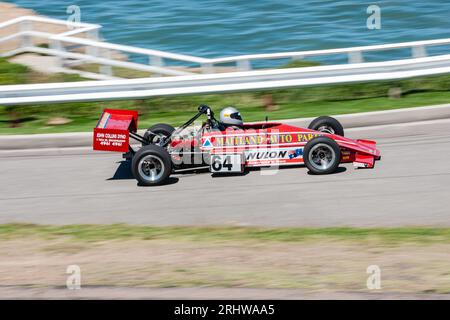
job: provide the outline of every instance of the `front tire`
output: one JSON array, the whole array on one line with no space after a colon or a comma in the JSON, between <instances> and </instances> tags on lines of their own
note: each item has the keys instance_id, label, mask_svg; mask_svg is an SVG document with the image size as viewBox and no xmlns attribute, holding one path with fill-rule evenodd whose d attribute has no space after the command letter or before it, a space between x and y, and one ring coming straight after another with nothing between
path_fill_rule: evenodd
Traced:
<instances>
[{"instance_id":1,"label":"front tire","mask_svg":"<svg viewBox=\"0 0 450 320\"><path fill-rule=\"evenodd\" d=\"M131 166L133 177L142 185L147 186L160 185L167 181L172 171L172 163L171 158L166 149L156 145L147 145L138 150L133 157Z\"/></svg>"},{"instance_id":2,"label":"front tire","mask_svg":"<svg viewBox=\"0 0 450 320\"><path fill-rule=\"evenodd\" d=\"M326 133L340 135L340 136L344 136L344 131L343 127L339 121L334 118L327 116L322 116L313 120L308 127L310 129Z\"/></svg>"},{"instance_id":3,"label":"front tire","mask_svg":"<svg viewBox=\"0 0 450 320\"><path fill-rule=\"evenodd\" d=\"M319 136L309 141L305 146L303 152L303 156L304 162L307 167L311 173L316 174L328 174L332 173L336 171L340 163L341 157L341 151L339 145L332 139L328 137L323 136Z\"/></svg>"}]
</instances>

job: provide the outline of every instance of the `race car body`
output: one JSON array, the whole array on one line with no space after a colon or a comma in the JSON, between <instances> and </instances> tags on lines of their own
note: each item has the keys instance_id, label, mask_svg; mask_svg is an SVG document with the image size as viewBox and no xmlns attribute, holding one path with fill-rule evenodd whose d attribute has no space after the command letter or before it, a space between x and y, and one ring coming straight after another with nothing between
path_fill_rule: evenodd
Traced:
<instances>
[{"instance_id":1,"label":"race car body","mask_svg":"<svg viewBox=\"0 0 450 320\"><path fill-rule=\"evenodd\" d=\"M246 123L241 126L225 126L214 118L212 110L207 105L200 105L198 114L176 130L168 124L158 124L148 129L142 137L137 132L137 111L105 109L94 131L94 141L93 145L95 150L123 152L124 157L132 161L132 172L141 185L155 185L164 183L173 171L208 166L211 172L216 174L231 173L242 173L249 167L300 165L305 164L313 174L328 174L336 171L340 163L353 162L354 166L360 168L373 168L376 160L381 158L380 152L376 147L376 141L358 139L354 140L344 137L344 131L341 125L336 119L329 117L320 117L314 120L307 129L277 122ZM207 115L207 122L192 131L187 128L202 115ZM130 137L140 142L143 146L137 151L129 144Z\"/></svg>"},{"instance_id":2,"label":"race car body","mask_svg":"<svg viewBox=\"0 0 450 320\"><path fill-rule=\"evenodd\" d=\"M202 135L200 150L213 154L242 153L245 159L245 166L288 165L292 164L296 165L304 163L303 154L303 150L306 144L314 138L324 136L333 139L341 147L341 162L357 162L365 167L371 168L375 165L373 160L380 156L380 152L376 148L376 142L367 140L352 140L338 135L315 131L310 129L302 128L280 123L265 123L248 124L244 126L243 130L230 130L218 132L207 133Z\"/></svg>"}]
</instances>

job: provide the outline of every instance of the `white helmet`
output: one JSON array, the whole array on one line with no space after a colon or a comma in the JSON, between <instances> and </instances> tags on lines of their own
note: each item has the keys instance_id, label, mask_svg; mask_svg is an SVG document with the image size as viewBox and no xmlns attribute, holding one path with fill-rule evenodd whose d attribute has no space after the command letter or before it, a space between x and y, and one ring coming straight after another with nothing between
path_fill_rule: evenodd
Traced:
<instances>
[{"instance_id":1,"label":"white helmet","mask_svg":"<svg viewBox=\"0 0 450 320\"><path fill-rule=\"evenodd\" d=\"M232 107L225 107L220 113L220 121L225 124L228 125L233 125L242 126L243 122L240 113L236 108Z\"/></svg>"}]
</instances>

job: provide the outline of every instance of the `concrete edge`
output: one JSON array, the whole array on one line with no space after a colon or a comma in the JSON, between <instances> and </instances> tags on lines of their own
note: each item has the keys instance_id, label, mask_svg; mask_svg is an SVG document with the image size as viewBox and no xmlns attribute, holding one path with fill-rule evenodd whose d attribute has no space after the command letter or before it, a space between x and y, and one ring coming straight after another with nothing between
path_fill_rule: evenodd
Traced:
<instances>
[{"instance_id":1,"label":"concrete edge","mask_svg":"<svg viewBox=\"0 0 450 320\"><path fill-rule=\"evenodd\" d=\"M392 124L444 119L450 118L450 104L430 106L371 112L340 115L333 116L340 121L345 128L353 128ZM0 136L0 150L40 149L43 148L65 148L84 147L91 146L93 137L91 132L78 132L76 133L44 134L12 135L8 135ZM307 127L313 118L299 118L297 119L280 120L279 122L290 124L303 127Z\"/></svg>"}]
</instances>

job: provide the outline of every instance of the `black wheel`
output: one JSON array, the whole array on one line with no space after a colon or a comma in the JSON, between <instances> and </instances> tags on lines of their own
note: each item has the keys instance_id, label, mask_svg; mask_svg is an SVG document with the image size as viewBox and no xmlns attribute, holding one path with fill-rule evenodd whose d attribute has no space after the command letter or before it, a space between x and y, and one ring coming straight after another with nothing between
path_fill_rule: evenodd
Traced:
<instances>
[{"instance_id":1,"label":"black wheel","mask_svg":"<svg viewBox=\"0 0 450 320\"><path fill-rule=\"evenodd\" d=\"M334 118L327 116L322 116L313 120L308 127L310 129L323 132L326 133L335 134L337 135L344 136L344 131L343 127L340 123L339 121Z\"/></svg>"},{"instance_id":2,"label":"black wheel","mask_svg":"<svg viewBox=\"0 0 450 320\"><path fill-rule=\"evenodd\" d=\"M172 163L171 158L166 149L156 145L147 145L138 150L133 157L131 167L133 176L136 178L141 185L149 186L162 184L168 179L172 171Z\"/></svg>"},{"instance_id":3,"label":"black wheel","mask_svg":"<svg viewBox=\"0 0 450 320\"><path fill-rule=\"evenodd\" d=\"M158 144L161 140L163 137L167 137L171 135L175 129L175 128L167 124L160 123L162 124L157 124L151 127L146 131L144 135L144 141L148 142L147 143L143 143L143 145L152 144Z\"/></svg>"},{"instance_id":4,"label":"black wheel","mask_svg":"<svg viewBox=\"0 0 450 320\"><path fill-rule=\"evenodd\" d=\"M303 156L304 162L307 167L311 173L318 174L328 174L332 173L336 171L340 163L341 157L341 151L339 145L332 139L328 137L323 136L319 136L309 141L305 146L303 152Z\"/></svg>"}]
</instances>

